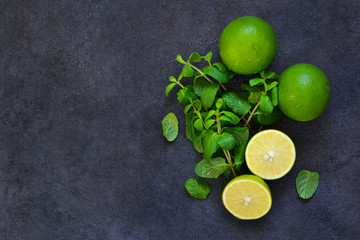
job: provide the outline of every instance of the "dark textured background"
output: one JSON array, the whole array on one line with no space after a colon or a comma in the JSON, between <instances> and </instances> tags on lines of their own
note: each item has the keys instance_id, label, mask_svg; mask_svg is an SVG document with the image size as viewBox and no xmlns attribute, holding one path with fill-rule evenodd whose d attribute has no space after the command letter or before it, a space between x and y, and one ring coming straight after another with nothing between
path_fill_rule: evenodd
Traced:
<instances>
[{"instance_id":1,"label":"dark textured background","mask_svg":"<svg viewBox=\"0 0 360 240\"><path fill-rule=\"evenodd\" d=\"M90 1L0 0L0 239L14 240L23 239L358 239L360 232L360 129L359 72L360 56L360 2L356 0L308 1L136 1L94 0ZM317 119L306 123L296 122L285 117L274 128L284 131L292 138L297 148L297 160L291 172L282 179L268 182L273 194L273 207L267 216L255 221L240 221L230 215L221 204L221 193L228 180L224 178L211 181L212 191L207 200L202 201L191 198L185 191L183 184L186 179L195 176L194 166L201 159L185 136L183 108L177 103L175 93L165 99L164 91L169 75L179 75L182 66L173 61L177 53L187 56L194 50L203 54L213 50L215 60L219 61L218 40L223 29L230 21L244 15L255 15L269 21L278 37L278 52L270 69L279 73L294 63L307 62L320 67L328 76L331 88L331 101L325 113ZM296 193L295 178L301 168L320 172L320 183L316 194L308 201L301 200ZM179 116L181 134L173 144L163 139L160 121L171 110ZM239 77L227 86L236 90L244 77Z\"/></svg>"}]
</instances>

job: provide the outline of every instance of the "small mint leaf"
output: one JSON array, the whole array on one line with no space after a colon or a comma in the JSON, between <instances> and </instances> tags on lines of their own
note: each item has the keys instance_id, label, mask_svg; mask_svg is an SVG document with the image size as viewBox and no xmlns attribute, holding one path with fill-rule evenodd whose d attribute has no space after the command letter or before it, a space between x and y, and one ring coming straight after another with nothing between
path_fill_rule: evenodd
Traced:
<instances>
[{"instance_id":1,"label":"small mint leaf","mask_svg":"<svg viewBox=\"0 0 360 240\"><path fill-rule=\"evenodd\" d=\"M193 77L195 73L191 66L190 66L189 62L186 62L183 69L182 73L184 77Z\"/></svg>"},{"instance_id":2,"label":"small mint leaf","mask_svg":"<svg viewBox=\"0 0 360 240\"><path fill-rule=\"evenodd\" d=\"M188 193L193 197L199 199L206 199L207 196L210 192L211 191L210 186L208 183L201 179L193 178L189 178L185 183L185 187Z\"/></svg>"},{"instance_id":3,"label":"small mint leaf","mask_svg":"<svg viewBox=\"0 0 360 240\"><path fill-rule=\"evenodd\" d=\"M273 88L278 85L278 82L272 82L272 83L268 85L267 89L268 91L272 89Z\"/></svg>"},{"instance_id":4,"label":"small mint leaf","mask_svg":"<svg viewBox=\"0 0 360 240\"><path fill-rule=\"evenodd\" d=\"M169 84L166 88L165 93L166 97L167 97L169 93L177 84L178 83L173 83Z\"/></svg>"},{"instance_id":5,"label":"small mint leaf","mask_svg":"<svg viewBox=\"0 0 360 240\"><path fill-rule=\"evenodd\" d=\"M261 90L259 87L255 86L252 87L248 84L242 83L241 86L241 90L249 92L249 93L254 92L260 92Z\"/></svg>"},{"instance_id":6,"label":"small mint leaf","mask_svg":"<svg viewBox=\"0 0 360 240\"><path fill-rule=\"evenodd\" d=\"M206 79L202 77L197 77L199 78L194 79L194 91L196 95L200 97L201 96L201 92L204 87L208 85L210 85L210 84Z\"/></svg>"},{"instance_id":7,"label":"small mint leaf","mask_svg":"<svg viewBox=\"0 0 360 240\"><path fill-rule=\"evenodd\" d=\"M203 131L203 127L202 120L201 119L197 119L194 123L194 125L195 129L199 131Z\"/></svg>"},{"instance_id":8,"label":"small mint leaf","mask_svg":"<svg viewBox=\"0 0 360 240\"><path fill-rule=\"evenodd\" d=\"M178 53L175 60L183 64L185 64L185 61L183 60L181 55L179 54Z\"/></svg>"},{"instance_id":9,"label":"small mint leaf","mask_svg":"<svg viewBox=\"0 0 360 240\"><path fill-rule=\"evenodd\" d=\"M227 71L227 67L222 63L214 63L213 66L216 66L221 72L225 73Z\"/></svg>"},{"instance_id":10,"label":"small mint leaf","mask_svg":"<svg viewBox=\"0 0 360 240\"><path fill-rule=\"evenodd\" d=\"M203 139L204 157L205 159L209 160L211 157L217 150L219 146L218 143L218 134L211 130L210 130L206 132Z\"/></svg>"},{"instance_id":11,"label":"small mint leaf","mask_svg":"<svg viewBox=\"0 0 360 240\"><path fill-rule=\"evenodd\" d=\"M193 52L190 56L188 60L190 62L201 62L201 57L198 52Z\"/></svg>"},{"instance_id":12,"label":"small mint leaf","mask_svg":"<svg viewBox=\"0 0 360 240\"><path fill-rule=\"evenodd\" d=\"M248 101L252 104L257 104L259 102L260 98L263 94L263 92L259 92L261 91L257 92L250 92L250 94L248 98Z\"/></svg>"},{"instance_id":13,"label":"small mint leaf","mask_svg":"<svg viewBox=\"0 0 360 240\"><path fill-rule=\"evenodd\" d=\"M169 79L170 82L176 83L178 81L174 78L176 77L170 76Z\"/></svg>"},{"instance_id":14,"label":"small mint leaf","mask_svg":"<svg viewBox=\"0 0 360 240\"><path fill-rule=\"evenodd\" d=\"M205 56L201 57L206 60L209 64L210 65L211 65L212 53L213 52L211 52L207 53Z\"/></svg>"},{"instance_id":15,"label":"small mint leaf","mask_svg":"<svg viewBox=\"0 0 360 240\"><path fill-rule=\"evenodd\" d=\"M224 103L235 113L239 115L245 115L248 113L252 106L251 105L248 101L240 97L237 93L233 92L226 92L222 95L222 99L226 102Z\"/></svg>"},{"instance_id":16,"label":"small mint leaf","mask_svg":"<svg viewBox=\"0 0 360 240\"><path fill-rule=\"evenodd\" d=\"M266 81L262 78L253 78L255 79L251 79L249 82L250 86L253 87L253 86L262 84Z\"/></svg>"},{"instance_id":17,"label":"small mint leaf","mask_svg":"<svg viewBox=\"0 0 360 240\"><path fill-rule=\"evenodd\" d=\"M271 100L269 96L261 95L259 105L259 109L263 112L267 113L271 113L273 110L273 105Z\"/></svg>"},{"instance_id":18,"label":"small mint leaf","mask_svg":"<svg viewBox=\"0 0 360 240\"><path fill-rule=\"evenodd\" d=\"M218 143L220 147L226 150L232 150L234 147L236 143L234 136L232 134L225 132L220 135L219 136Z\"/></svg>"},{"instance_id":19,"label":"small mint leaf","mask_svg":"<svg viewBox=\"0 0 360 240\"><path fill-rule=\"evenodd\" d=\"M296 179L296 185L297 191L299 196L304 199L308 199L313 196L313 195L317 189L319 181L319 174L316 172L311 172L307 170L301 170L297 176Z\"/></svg>"},{"instance_id":20,"label":"small mint leaf","mask_svg":"<svg viewBox=\"0 0 360 240\"><path fill-rule=\"evenodd\" d=\"M278 104L278 87L276 86L272 89L271 94L271 100L273 104L273 106L277 106Z\"/></svg>"},{"instance_id":21,"label":"small mint leaf","mask_svg":"<svg viewBox=\"0 0 360 240\"><path fill-rule=\"evenodd\" d=\"M230 118L232 123L235 125L237 125L239 123L240 119L237 115L229 111L222 111L222 113Z\"/></svg>"},{"instance_id":22,"label":"small mint leaf","mask_svg":"<svg viewBox=\"0 0 360 240\"><path fill-rule=\"evenodd\" d=\"M224 102L223 99L219 98L216 102L216 108L219 109L222 107Z\"/></svg>"},{"instance_id":23,"label":"small mint leaf","mask_svg":"<svg viewBox=\"0 0 360 240\"><path fill-rule=\"evenodd\" d=\"M269 71L265 71L264 75L263 73L263 78L270 79L272 79L276 77L277 76L275 72Z\"/></svg>"},{"instance_id":24,"label":"small mint leaf","mask_svg":"<svg viewBox=\"0 0 360 240\"><path fill-rule=\"evenodd\" d=\"M196 98L196 96L193 91L193 87L190 85L188 86L186 86L177 93L177 98L181 105L182 104L189 104L190 102L190 100L195 100Z\"/></svg>"},{"instance_id":25,"label":"small mint leaf","mask_svg":"<svg viewBox=\"0 0 360 240\"><path fill-rule=\"evenodd\" d=\"M191 103L187 105L184 110L184 114L187 114L190 109L191 109L192 105Z\"/></svg>"},{"instance_id":26,"label":"small mint leaf","mask_svg":"<svg viewBox=\"0 0 360 240\"><path fill-rule=\"evenodd\" d=\"M205 124L206 128L209 129L210 129L210 128L215 122L215 120L214 119L210 119L206 121Z\"/></svg>"},{"instance_id":27,"label":"small mint leaf","mask_svg":"<svg viewBox=\"0 0 360 240\"><path fill-rule=\"evenodd\" d=\"M234 149L234 156L235 166L235 170L239 172L245 160L245 156L246 144L240 144L242 145L237 145Z\"/></svg>"},{"instance_id":28,"label":"small mint leaf","mask_svg":"<svg viewBox=\"0 0 360 240\"><path fill-rule=\"evenodd\" d=\"M217 84L210 84L204 87L203 88L201 92L201 100L205 108L210 108L212 105L214 101L216 95L218 91L220 86Z\"/></svg>"}]
</instances>

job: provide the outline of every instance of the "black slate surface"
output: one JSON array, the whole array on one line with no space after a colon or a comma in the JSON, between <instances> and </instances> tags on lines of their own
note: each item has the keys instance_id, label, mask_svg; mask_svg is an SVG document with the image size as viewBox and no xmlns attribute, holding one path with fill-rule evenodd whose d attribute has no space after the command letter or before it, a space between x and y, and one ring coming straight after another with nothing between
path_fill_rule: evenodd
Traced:
<instances>
[{"instance_id":1,"label":"black slate surface","mask_svg":"<svg viewBox=\"0 0 360 240\"><path fill-rule=\"evenodd\" d=\"M334 1L124 1L97 0L87 1L38 1L0 1L0 239L14 240L19 239L358 239L360 232L360 130L359 85L360 2L356 0ZM182 67L173 60L178 52L187 57L193 50L204 54L211 50L219 62L218 40L223 29L230 21L244 15L253 15L263 18L271 24L278 38L278 52L270 69L279 73L294 63L307 62L320 67L328 76L331 88L330 104L322 116L310 122L300 123L284 117L274 128L284 131L293 139L297 149L297 160L291 172L282 179L268 182L273 194L273 207L267 216L255 221L240 221L230 215L221 204L221 193L228 180L224 178L211 181L212 191L207 200L202 201L191 198L185 191L183 184L186 179L195 176L194 167L201 157L185 137L183 108L178 104L174 93L165 99L164 91L169 75L178 75ZM296 194L295 177L302 168L320 172L320 183L316 194L308 201L301 200ZM163 139L160 122L169 111L176 112L180 121L180 135L173 144ZM236 90L245 77L237 77L228 87Z\"/></svg>"}]
</instances>

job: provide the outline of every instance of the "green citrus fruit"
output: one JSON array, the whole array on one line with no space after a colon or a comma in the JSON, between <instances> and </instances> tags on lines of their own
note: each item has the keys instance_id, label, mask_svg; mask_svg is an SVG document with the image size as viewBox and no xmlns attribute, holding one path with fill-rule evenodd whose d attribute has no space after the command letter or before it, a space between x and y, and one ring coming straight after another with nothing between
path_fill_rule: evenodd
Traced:
<instances>
[{"instance_id":1,"label":"green citrus fruit","mask_svg":"<svg viewBox=\"0 0 360 240\"><path fill-rule=\"evenodd\" d=\"M225 188L222 195L223 204L228 211L236 217L240 219L247 220L257 219L265 215L270 210L272 203L272 199L270 190L267 184L260 178L254 175L242 175L235 178L228 183Z\"/></svg>"},{"instance_id":2,"label":"green citrus fruit","mask_svg":"<svg viewBox=\"0 0 360 240\"><path fill-rule=\"evenodd\" d=\"M277 42L275 34L271 26L267 22L260 18L252 16L245 16L236 19L229 23L223 31L220 38L219 47L220 55L224 64L231 70L236 73L246 75L261 72L269 66L274 58L277 50Z\"/></svg>"},{"instance_id":3,"label":"green citrus fruit","mask_svg":"<svg viewBox=\"0 0 360 240\"><path fill-rule=\"evenodd\" d=\"M330 96L330 89L328 80L325 74L318 68L310 64L303 63L292 66L286 69L281 75L279 79L278 93L279 101L279 107L284 114L293 119L299 121L310 121L320 116L325 110L329 102Z\"/></svg>"}]
</instances>

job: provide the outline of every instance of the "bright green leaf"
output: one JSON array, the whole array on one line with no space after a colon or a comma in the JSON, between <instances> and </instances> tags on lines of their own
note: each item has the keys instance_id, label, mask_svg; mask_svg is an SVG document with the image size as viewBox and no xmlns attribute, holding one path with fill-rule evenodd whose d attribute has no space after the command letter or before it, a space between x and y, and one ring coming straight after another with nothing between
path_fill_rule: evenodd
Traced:
<instances>
[{"instance_id":1,"label":"bright green leaf","mask_svg":"<svg viewBox=\"0 0 360 240\"><path fill-rule=\"evenodd\" d=\"M214 110L210 110L207 115L205 120L207 121L208 119L215 115L216 111Z\"/></svg>"},{"instance_id":2,"label":"bright green leaf","mask_svg":"<svg viewBox=\"0 0 360 240\"><path fill-rule=\"evenodd\" d=\"M211 65L212 53L213 52L211 52L207 53L205 56L201 57L206 60L209 64L210 65Z\"/></svg>"},{"instance_id":3,"label":"bright green leaf","mask_svg":"<svg viewBox=\"0 0 360 240\"><path fill-rule=\"evenodd\" d=\"M193 77L195 73L191 66L190 66L189 62L186 62L186 64L184 66L182 73L184 77Z\"/></svg>"},{"instance_id":4,"label":"bright green leaf","mask_svg":"<svg viewBox=\"0 0 360 240\"><path fill-rule=\"evenodd\" d=\"M204 157L204 158L208 160L212 158L211 157L217 150L219 146L218 143L218 134L211 130L210 130L206 132L203 139Z\"/></svg>"},{"instance_id":5,"label":"bright green leaf","mask_svg":"<svg viewBox=\"0 0 360 240\"><path fill-rule=\"evenodd\" d=\"M301 170L297 176L296 179L296 185L297 191L299 196L304 199L308 199L313 196L313 195L317 189L319 181L319 174L316 172L311 172L307 170Z\"/></svg>"},{"instance_id":6,"label":"bright green leaf","mask_svg":"<svg viewBox=\"0 0 360 240\"><path fill-rule=\"evenodd\" d=\"M178 120L175 114L171 112L165 116L161 123L162 125L163 134L169 142L170 141L174 141L176 138L178 134Z\"/></svg>"},{"instance_id":7,"label":"bright green leaf","mask_svg":"<svg viewBox=\"0 0 360 240\"><path fill-rule=\"evenodd\" d=\"M195 129L193 125L194 121L198 118L197 117L194 113L195 112L190 112L186 114L186 135L189 140L192 141L196 138Z\"/></svg>"},{"instance_id":8,"label":"bright green leaf","mask_svg":"<svg viewBox=\"0 0 360 240\"><path fill-rule=\"evenodd\" d=\"M281 120L282 114L282 113L278 107L274 107L274 109L272 113L265 113L260 111L257 111L253 118L255 123L259 125L272 125L276 123Z\"/></svg>"},{"instance_id":9,"label":"bright green leaf","mask_svg":"<svg viewBox=\"0 0 360 240\"><path fill-rule=\"evenodd\" d=\"M202 139L198 139L200 140L194 140L193 144L195 149L200 153L203 153Z\"/></svg>"},{"instance_id":10,"label":"bright green leaf","mask_svg":"<svg viewBox=\"0 0 360 240\"><path fill-rule=\"evenodd\" d=\"M219 109L222 107L224 102L223 99L219 98L216 103L216 108Z\"/></svg>"},{"instance_id":11,"label":"bright green leaf","mask_svg":"<svg viewBox=\"0 0 360 240\"><path fill-rule=\"evenodd\" d=\"M211 85L204 86L201 92L201 100L204 106L204 107L209 108L211 107L214 101L216 95L219 89L219 85L217 84L209 84Z\"/></svg>"},{"instance_id":12,"label":"bright green leaf","mask_svg":"<svg viewBox=\"0 0 360 240\"><path fill-rule=\"evenodd\" d=\"M265 113L271 113L273 110L273 105L271 100L269 96L261 95L259 105L260 112L261 111Z\"/></svg>"},{"instance_id":13,"label":"bright green leaf","mask_svg":"<svg viewBox=\"0 0 360 240\"><path fill-rule=\"evenodd\" d=\"M184 110L184 114L187 114L190 109L191 109L192 105L191 103L187 105Z\"/></svg>"},{"instance_id":14,"label":"bright green leaf","mask_svg":"<svg viewBox=\"0 0 360 240\"><path fill-rule=\"evenodd\" d=\"M224 73L225 72L227 71L227 68L224 64L220 63L214 63L213 66L216 66L220 71Z\"/></svg>"},{"instance_id":15,"label":"bright green leaf","mask_svg":"<svg viewBox=\"0 0 360 240\"><path fill-rule=\"evenodd\" d=\"M235 139L236 143L236 145L246 145L247 142L249 137L249 129L246 127L227 127L223 129L223 132L227 132L233 135Z\"/></svg>"},{"instance_id":16,"label":"bright green leaf","mask_svg":"<svg viewBox=\"0 0 360 240\"><path fill-rule=\"evenodd\" d=\"M178 83L173 83L169 84L166 88L165 93L166 97L167 97L169 93L177 84Z\"/></svg>"},{"instance_id":17,"label":"bright green leaf","mask_svg":"<svg viewBox=\"0 0 360 240\"><path fill-rule=\"evenodd\" d=\"M219 136L218 143L220 147L226 150L232 150L234 147L236 143L234 136L232 134L225 132L220 135Z\"/></svg>"},{"instance_id":18,"label":"bright green leaf","mask_svg":"<svg viewBox=\"0 0 360 240\"><path fill-rule=\"evenodd\" d=\"M210 84L206 79L202 77L197 77L199 78L194 79L194 91L196 95L200 97L201 96L201 92L203 88L204 87L208 85L210 85Z\"/></svg>"},{"instance_id":19,"label":"bright green leaf","mask_svg":"<svg viewBox=\"0 0 360 240\"><path fill-rule=\"evenodd\" d=\"M232 123L235 125L237 125L239 123L240 119L237 115L231 112L227 111L222 111L222 113L230 118Z\"/></svg>"},{"instance_id":20,"label":"bright green leaf","mask_svg":"<svg viewBox=\"0 0 360 240\"><path fill-rule=\"evenodd\" d=\"M250 86L253 87L253 86L262 84L266 81L262 78L253 78L255 79L251 79L249 82Z\"/></svg>"},{"instance_id":21,"label":"bright green leaf","mask_svg":"<svg viewBox=\"0 0 360 240\"><path fill-rule=\"evenodd\" d=\"M241 85L241 90L249 92L249 93L254 92L260 92L261 90L262 89L256 86L251 87L249 84L243 83Z\"/></svg>"},{"instance_id":22,"label":"bright green leaf","mask_svg":"<svg viewBox=\"0 0 360 240\"><path fill-rule=\"evenodd\" d=\"M229 166L226 162L224 158L219 157L217 158L213 158L208 160L204 159L202 160L196 165L195 170L196 174L201 177L208 178L217 178L227 170Z\"/></svg>"},{"instance_id":23,"label":"bright green leaf","mask_svg":"<svg viewBox=\"0 0 360 240\"><path fill-rule=\"evenodd\" d=\"M207 196L210 192L211 191L210 186L208 183L201 179L193 178L189 178L185 183L185 187L188 193L195 198L200 199L206 199Z\"/></svg>"},{"instance_id":24,"label":"bright green leaf","mask_svg":"<svg viewBox=\"0 0 360 240\"><path fill-rule=\"evenodd\" d=\"M190 56L188 60L190 62L201 62L201 57L198 52L193 52Z\"/></svg>"},{"instance_id":25,"label":"bright green leaf","mask_svg":"<svg viewBox=\"0 0 360 240\"><path fill-rule=\"evenodd\" d=\"M170 76L169 79L170 82L176 83L178 81L174 78L176 77Z\"/></svg>"},{"instance_id":26,"label":"bright green leaf","mask_svg":"<svg viewBox=\"0 0 360 240\"><path fill-rule=\"evenodd\" d=\"M206 121L205 124L207 129L211 129L210 128L215 122L215 120L214 119L210 119Z\"/></svg>"},{"instance_id":27,"label":"bright green leaf","mask_svg":"<svg viewBox=\"0 0 360 240\"><path fill-rule=\"evenodd\" d=\"M213 66L214 67L207 67L203 69L203 72L207 75L211 76L212 77L218 81L222 83L226 83L235 76L235 73L231 72L232 71L221 72L217 67Z\"/></svg>"},{"instance_id":28,"label":"bright green leaf","mask_svg":"<svg viewBox=\"0 0 360 240\"><path fill-rule=\"evenodd\" d=\"M240 97L237 93L233 92L225 92L222 96L223 99L228 107L232 109L233 112L239 115L246 115L249 111L251 108L251 104L246 100Z\"/></svg>"},{"instance_id":29,"label":"bright green leaf","mask_svg":"<svg viewBox=\"0 0 360 240\"><path fill-rule=\"evenodd\" d=\"M183 64L185 64L185 61L183 60L181 55L179 54L178 53L175 60Z\"/></svg>"},{"instance_id":30,"label":"bright green leaf","mask_svg":"<svg viewBox=\"0 0 360 240\"><path fill-rule=\"evenodd\" d=\"M278 85L278 82L272 82L272 83L268 85L267 89L268 91L272 89L273 88Z\"/></svg>"},{"instance_id":31,"label":"bright green leaf","mask_svg":"<svg viewBox=\"0 0 360 240\"><path fill-rule=\"evenodd\" d=\"M196 96L194 92L193 93L193 88L190 84L189 86L186 86L177 93L178 98L177 96L178 101L182 104L189 104L190 102L190 100L195 100L196 98Z\"/></svg>"},{"instance_id":32,"label":"bright green leaf","mask_svg":"<svg viewBox=\"0 0 360 240\"><path fill-rule=\"evenodd\" d=\"M201 119L197 119L194 123L194 125L195 129L199 131L203 131L203 127L202 120Z\"/></svg>"},{"instance_id":33,"label":"bright green leaf","mask_svg":"<svg viewBox=\"0 0 360 240\"><path fill-rule=\"evenodd\" d=\"M221 122L222 121L226 121L232 123L233 122L231 118L227 116L224 115L220 117Z\"/></svg>"},{"instance_id":34,"label":"bright green leaf","mask_svg":"<svg viewBox=\"0 0 360 240\"><path fill-rule=\"evenodd\" d=\"M271 94L271 100L273 104L273 106L277 106L278 104L278 87L276 86L272 89Z\"/></svg>"},{"instance_id":35,"label":"bright green leaf","mask_svg":"<svg viewBox=\"0 0 360 240\"><path fill-rule=\"evenodd\" d=\"M264 76L263 74L263 78L270 79L272 79L276 77L277 76L275 72L269 71L265 71Z\"/></svg>"}]
</instances>

